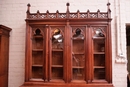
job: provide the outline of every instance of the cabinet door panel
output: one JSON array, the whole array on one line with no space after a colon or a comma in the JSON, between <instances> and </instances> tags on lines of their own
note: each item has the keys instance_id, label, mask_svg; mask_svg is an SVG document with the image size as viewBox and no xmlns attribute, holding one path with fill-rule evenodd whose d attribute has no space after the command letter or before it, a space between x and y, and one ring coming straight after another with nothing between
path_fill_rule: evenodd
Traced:
<instances>
[{"instance_id":1,"label":"cabinet door panel","mask_svg":"<svg viewBox=\"0 0 130 87\"><path fill-rule=\"evenodd\" d=\"M80 80L78 81L82 80L85 80L85 27L77 26L72 26L72 37L71 35L72 39L72 79L75 80Z\"/></svg>"},{"instance_id":2,"label":"cabinet door panel","mask_svg":"<svg viewBox=\"0 0 130 87\"><path fill-rule=\"evenodd\" d=\"M36 27L32 27L32 34L30 35L32 35L31 39L32 43L31 47L32 45L31 49L32 47L31 55L32 53L31 57L32 55L31 60L31 78L34 79L44 79L45 81L45 67L46 69L45 62L45 54L44 56L45 52L45 30L43 26L34 26Z\"/></svg>"},{"instance_id":3,"label":"cabinet door panel","mask_svg":"<svg viewBox=\"0 0 130 87\"><path fill-rule=\"evenodd\" d=\"M50 79L54 81L55 80L60 79L58 80L63 80L64 75L63 70L64 72L64 62L63 64L64 60L64 31L65 27L63 26L51 26L51 30L50 30L51 32L50 37L51 39L50 43L51 41L50 46L50 63L49 61L50 65L50 77L51 75Z\"/></svg>"},{"instance_id":4,"label":"cabinet door panel","mask_svg":"<svg viewBox=\"0 0 130 87\"><path fill-rule=\"evenodd\" d=\"M107 81L106 80L106 27L100 26L94 26L91 28L92 32L92 40L93 44L92 49L93 47L92 51L93 49L93 60L92 58L93 64L93 70L92 68L93 78L92 76L93 80L98 80L96 81L101 80Z\"/></svg>"}]
</instances>

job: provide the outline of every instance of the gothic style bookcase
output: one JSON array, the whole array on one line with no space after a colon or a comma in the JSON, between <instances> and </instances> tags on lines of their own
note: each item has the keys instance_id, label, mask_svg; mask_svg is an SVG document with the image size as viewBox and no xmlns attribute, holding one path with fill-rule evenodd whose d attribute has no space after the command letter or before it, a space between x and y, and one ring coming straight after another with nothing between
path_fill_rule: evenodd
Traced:
<instances>
[{"instance_id":1,"label":"gothic style bookcase","mask_svg":"<svg viewBox=\"0 0 130 87\"><path fill-rule=\"evenodd\" d=\"M8 87L8 69L9 55L9 34L12 29L3 25L0 25L0 87Z\"/></svg>"},{"instance_id":2,"label":"gothic style bookcase","mask_svg":"<svg viewBox=\"0 0 130 87\"><path fill-rule=\"evenodd\" d=\"M28 4L26 23L27 27L26 32L26 52L25 79L25 83L20 87L113 87L112 84L112 69L111 36L111 16L110 3L107 4L108 8L108 12L100 12L100 9L96 12L90 12L89 10L86 12L82 12L78 11L72 14L69 10L69 3L66 4L67 8L67 9L66 13L59 13L59 11L56 11L56 13L49 13L49 10L45 13L40 13L38 10L37 13L30 13L30 4Z\"/></svg>"}]
</instances>

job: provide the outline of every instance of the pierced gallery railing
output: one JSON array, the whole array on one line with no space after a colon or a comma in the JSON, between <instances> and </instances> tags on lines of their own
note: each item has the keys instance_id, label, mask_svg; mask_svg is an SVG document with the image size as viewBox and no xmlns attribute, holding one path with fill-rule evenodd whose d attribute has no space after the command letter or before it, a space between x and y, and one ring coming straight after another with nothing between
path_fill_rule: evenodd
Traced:
<instances>
[{"instance_id":1,"label":"pierced gallery railing","mask_svg":"<svg viewBox=\"0 0 130 87\"><path fill-rule=\"evenodd\" d=\"M30 13L30 6L32 5L28 4L27 7L28 5L27 14L27 19L68 19L66 18L71 19L78 19L76 18L83 19L92 18L92 19L96 18L95 19L99 18L102 19L111 18L110 15L111 9L110 11L109 5L110 7L110 3L107 4L108 8L108 11L106 12L100 12L100 10L99 10L96 12L90 12L89 10L86 12L80 12L78 9L78 11L74 13L70 13L69 10L69 3L67 3L67 9L66 13L59 13L58 9L56 12L57 13L49 13L48 9L46 12L47 13L40 13L38 10L37 13Z\"/></svg>"}]
</instances>

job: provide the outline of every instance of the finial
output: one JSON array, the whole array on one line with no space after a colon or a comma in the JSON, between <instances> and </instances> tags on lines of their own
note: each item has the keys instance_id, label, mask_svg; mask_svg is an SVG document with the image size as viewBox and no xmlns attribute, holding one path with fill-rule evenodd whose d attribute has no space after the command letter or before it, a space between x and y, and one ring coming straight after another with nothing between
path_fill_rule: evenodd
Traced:
<instances>
[{"instance_id":1,"label":"finial","mask_svg":"<svg viewBox=\"0 0 130 87\"><path fill-rule=\"evenodd\" d=\"M108 18L111 18L111 13L110 15L111 12L110 7L110 3L109 2L107 3L108 9Z\"/></svg>"},{"instance_id":2,"label":"finial","mask_svg":"<svg viewBox=\"0 0 130 87\"><path fill-rule=\"evenodd\" d=\"M69 18L69 12L70 14L69 10L69 6L70 6L69 2L66 3L67 8L66 15L67 13L67 18Z\"/></svg>"},{"instance_id":3,"label":"finial","mask_svg":"<svg viewBox=\"0 0 130 87\"><path fill-rule=\"evenodd\" d=\"M28 9L27 7L27 13L30 13L30 8L31 6L29 2L27 5Z\"/></svg>"},{"instance_id":4,"label":"finial","mask_svg":"<svg viewBox=\"0 0 130 87\"><path fill-rule=\"evenodd\" d=\"M68 3L67 1L66 6L70 6L69 1Z\"/></svg>"},{"instance_id":5,"label":"finial","mask_svg":"<svg viewBox=\"0 0 130 87\"><path fill-rule=\"evenodd\" d=\"M40 13L38 9L37 12L38 13Z\"/></svg>"},{"instance_id":6,"label":"finial","mask_svg":"<svg viewBox=\"0 0 130 87\"><path fill-rule=\"evenodd\" d=\"M67 9L67 13L69 13L69 6L70 6L69 2L66 3Z\"/></svg>"},{"instance_id":7,"label":"finial","mask_svg":"<svg viewBox=\"0 0 130 87\"><path fill-rule=\"evenodd\" d=\"M97 11L98 12L100 12L99 8Z\"/></svg>"},{"instance_id":8,"label":"finial","mask_svg":"<svg viewBox=\"0 0 130 87\"><path fill-rule=\"evenodd\" d=\"M107 6L110 6L110 3L108 1Z\"/></svg>"},{"instance_id":9,"label":"finial","mask_svg":"<svg viewBox=\"0 0 130 87\"><path fill-rule=\"evenodd\" d=\"M77 14L78 13L81 11L77 10Z\"/></svg>"},{"instance_id":10,"label":"finial","mask_svg":"<svg viewBox=\"0 0 130 87\"><path fill-rule=\"evenodd\" d=\"M90 12L88 8L87 12Z\"/></svg>"},{"instance_id":11,"label":"finial","mask_svg":"<svg viewBox=\"0 0 130 87\"><path fill-rule=\"evenodd\" d=\"M57 13L59 13L58 9L56 12Z\"/></svg>"},{"instance_id":12,"label":"finial","mask_svg":"<svg viewBox=\"0 0 130 87\"><path fill-rule=\"evenodd\" d=\"M110 3L108 1L107 5L108 7L108 11L111 12L110 7Z\"/></svg>"},{"instance_id":13,"label":"finial","mask_svg":"<svg viewBox=\"0 0 130 87\"><path fill-rule=\"evenodd\" d=\"M27 5L29 8L31 6L29 2Z\"/></svg>"},{"instance_id":14,"label":"finial","mask_svg":"<svg viewBox=\"0 0 130 87\"><path fill-rule=\"evenodd\" d=\"M48 9L46 12L47 13L49 13Z\"/></svg>"}]
</instances>

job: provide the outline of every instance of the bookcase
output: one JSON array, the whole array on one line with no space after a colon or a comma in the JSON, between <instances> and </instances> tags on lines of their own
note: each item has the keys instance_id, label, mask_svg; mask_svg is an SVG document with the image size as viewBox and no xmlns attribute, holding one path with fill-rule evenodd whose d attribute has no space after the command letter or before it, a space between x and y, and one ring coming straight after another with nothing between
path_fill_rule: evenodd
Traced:
<instances>
[{"instance_id":1,"label":"bookcase","mask_svg":"<svg viewBox=\"0 0 130 87\"><path fill-rule=\"evenodd\" d=\"M112 62L111 57L112 59L111 46L111 15L110 6L109 8L110 3L107 4L108 8L108 12L100 12L100 9L96 12L90 12L89 10L86 12L82 12L78 11L75 13L71 13L69 10L69 3L66 4L67 8L67 9L66 13L59 13L59 10L55 13L51 13L48 11L45 13L40 13L38 10L37 13L30 13L30 4L28 4L26 23L27 24L26 35L26 45L25 78L25 83L21 86L19 87L55 87L55 86L59 87L63 86L64 87L79 87L77 86L84 87L113 87L112 82Z\"/></svg>"},{"instance_id":2,"label":"bookcase","mask_svg":"<svg viewBox=\"0 0 130 87\"><path fill-rule=\"evenodd\" d=\"M9 56L9 38L10 34L9 34L12 29L4 25L0 25L0 87L8 87L8 70Z\"/></svg>"}]
</instances>

